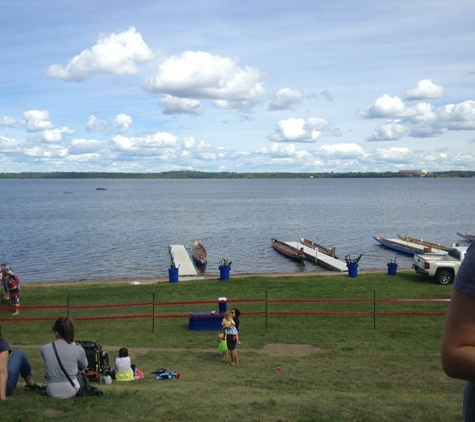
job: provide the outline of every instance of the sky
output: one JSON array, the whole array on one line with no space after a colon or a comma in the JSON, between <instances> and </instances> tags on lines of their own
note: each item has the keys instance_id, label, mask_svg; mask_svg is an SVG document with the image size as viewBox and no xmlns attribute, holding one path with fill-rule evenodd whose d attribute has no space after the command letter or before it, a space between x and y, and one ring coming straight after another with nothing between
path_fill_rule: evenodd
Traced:
<instances>
[{"instance_id":1,"label":"sky","mask_svg":"<svg viewBox=\"0 0 475 422\"><path fill-rule=\"evenodd\" d=\"M357 0L262 0L258 1L236 0L79 0L50 1L0 0L0 172L49 172L53 171L142 173L181 170L216 172L375 172L420 169L430 171L475 170L475 2L468 0Z\"/></svg>"}]
</instances>

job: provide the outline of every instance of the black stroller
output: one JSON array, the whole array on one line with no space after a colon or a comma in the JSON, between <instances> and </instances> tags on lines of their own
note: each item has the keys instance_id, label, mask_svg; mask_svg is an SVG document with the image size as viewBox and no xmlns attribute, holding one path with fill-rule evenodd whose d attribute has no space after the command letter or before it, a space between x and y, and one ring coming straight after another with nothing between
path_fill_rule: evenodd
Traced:
<instances>
[{"instance_id":1,"label":"black stroller","mask_svg":"<svg viewBox=\"0 0 475 422\"><path fill-rule=\"evenodd\" d=\"M107 352L103 351L101 346L96 344L94 341L77 341L77 344L82 347L85 351L88 364L87 368L85 370L85 375L89 378L98 379L100 376L111 375L111 369Z\"/></svg>"}]
</instances>

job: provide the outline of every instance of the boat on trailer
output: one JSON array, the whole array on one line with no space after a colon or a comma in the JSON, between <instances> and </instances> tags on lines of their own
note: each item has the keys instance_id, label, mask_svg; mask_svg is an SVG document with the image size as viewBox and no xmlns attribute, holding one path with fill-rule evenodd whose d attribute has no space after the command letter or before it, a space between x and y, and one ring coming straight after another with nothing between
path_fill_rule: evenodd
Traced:
<instances>
[{"instance_id":1,"label":"boat on trailer","mask_svg":"<svg viewBox=\"0 0 475 422\"><path fill-rule=\"evenodd\" d=\"M335 247L329 248L327 248L313 241L312 241L305 237L299 235L299 239L302 244L312 249L317 250L317 252L319 252L334 258L338 260L338 256L336 254L336 249Z\"/></svg>"},{"instance_id":2,"label":"boat on trailer","mask_svg":"<svg viewBox=\"0 0 475 422\"><path fill-rule=\"evenodd\" d=\"M195 263L200 266L206 265L207 261L207 255L206 250L199 240L195 240L192 245L191 252L192 250L192 258Z\"/></svg>"},{"instance_id":3,"label":"boat on trailer","mask_svg":"<svg viewBox=\"0 0 475 422\"><path fill-rule=\"evenodd\" d=\"M450 248L448 246L444 246L439 243L437 243L426 241L422 239L418 239L404 235L397 234L398 238L406 242L410 242L419 245L433 248L440 249L445 251L449 251Z\"/></svg>"},{"instance_id":4,"label":"boat on trailer","mask_svg":"<svg viewBox=\"0 0 475 422\"><path fill-rule=\"evenodd\" d=\"M302 262L306 259L303 250L303 248L299 248L291 246L286 243L281 241L276 238L271 238L271 242L272 246L275 250L288 257L298 262Z\"/></svg>"},{"instance_id":5,"label":"boat on trailer","mask_svg":"<svg viewBox=\"0 0 475 422\"><path fill-rule=\"evenodd\" d=\"M471 241L475 241L475 234L473 234L457 232L457 234L466 240Z\"/></svg>"},{"instance_id":6,"label":"boat on trailer","mask_svg":"<svg viewBox=\"0 0 475 422\"><path fill-rule=\"evenodd\" d=\"M390 249L403 253L411 255L416 255L428 253L439 254L446 254L447 251L438 248L427 246L422 245L399 239L391 239L385 238L381 235L382 236L373 236L374 239L383 246Z\"/></svg>"}]
</instances>

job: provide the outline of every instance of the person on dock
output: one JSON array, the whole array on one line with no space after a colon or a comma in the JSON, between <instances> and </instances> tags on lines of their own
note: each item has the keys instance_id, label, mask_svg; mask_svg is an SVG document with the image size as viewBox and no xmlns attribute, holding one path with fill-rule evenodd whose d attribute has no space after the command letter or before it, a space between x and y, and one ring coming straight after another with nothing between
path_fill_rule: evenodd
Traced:
<instances>
[{"instance_id":1,"label":"person on dock","mask_svg":"<svg viewBox=\"0 0 475 422\"><path fill-rule=\"evenodd\" d=\"M467 381L464 389L462 413L465 421L475 421L475 415L475 241L468 249L454 281L452 292L443 333L441 350L442 366L448 376Z\"/></svg>"}]
</instances>

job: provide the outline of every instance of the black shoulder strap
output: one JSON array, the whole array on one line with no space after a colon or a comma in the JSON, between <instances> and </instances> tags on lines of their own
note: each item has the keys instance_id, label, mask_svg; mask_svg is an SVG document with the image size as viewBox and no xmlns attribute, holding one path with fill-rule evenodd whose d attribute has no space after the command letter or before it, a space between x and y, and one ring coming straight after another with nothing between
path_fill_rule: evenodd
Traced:
<instances>
[{"instance_id":1,"label":"black shoulder strap","mask_svg":"<svg viewBox=\"0 0 475 422\"><path fill-rule=\"evenodd\" d=\"M65 375L68 380L75 389L76 387L76 386L69 375L66 371L60 359L54 342L52 342L52 345L59 365L61 369Z\"/></svg>"}]
</instances>

